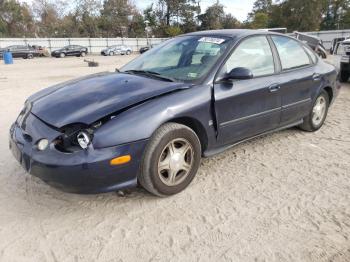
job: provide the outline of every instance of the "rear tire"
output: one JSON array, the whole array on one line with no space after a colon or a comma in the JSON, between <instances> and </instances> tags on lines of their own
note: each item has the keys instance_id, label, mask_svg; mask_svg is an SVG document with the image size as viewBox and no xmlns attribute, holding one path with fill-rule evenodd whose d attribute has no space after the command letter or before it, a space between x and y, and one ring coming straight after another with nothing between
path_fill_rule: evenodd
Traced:
<instances>
[{"instance_id":1,"label":"rear tire","mask_svg":"<svg viewBox=\"0 0 350 262\"><path fill-rule=\"evenodd\" d=\"M81 52L80 56L83 57L87 56L86 55L86 52Z\"/></svg>"},{"instance_id":2,"label":"rear tire","mask_svg":"<svg viewBox=\"0 0 350 262\"><path fill-rule=\"evenodd\" d=\"M139 183L149 192L155 195L163 197L179 193L189 185L195 176L199 167L201 158L201 144L195 132L186 126L175 123L167 123L158 128L152 136L145 150L141 163L138 178Z\"/></svg>"},{"instance_id":3,"label":"rear tire","mask_svg":"<svg viewBox=\"0 0 350 262\"><path fill-rule=\"evenodd\" d=\"M303 119L303 123L299 126L302 130L310 132L312 132L316 131L322 127L327 116L329 104L329 97L328 93L324 90L322 90L322 92L318 95L308 116Z\"/></svg>"},{"instance_id":4,"label":"rear tire","mask_svg":"<svg viewBox=\"0 0 350 262\"><path fill-rule=\"evenodd\" d=\"M126 55L130 55L131 53L131 51L129 49L126 53Z\"/></svg>"}]
</instances>

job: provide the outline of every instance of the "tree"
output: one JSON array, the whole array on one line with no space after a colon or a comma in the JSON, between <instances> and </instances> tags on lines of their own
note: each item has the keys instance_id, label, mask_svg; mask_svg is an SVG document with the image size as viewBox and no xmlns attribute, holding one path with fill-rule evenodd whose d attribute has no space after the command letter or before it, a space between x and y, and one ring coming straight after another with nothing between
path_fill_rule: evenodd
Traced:
<instances>
[{"instance_id":1,"label":"tree","mask_svg":"<svg viewBox=\"0 0 350 262\"><path fill-rule=\"evenodd\" d=\"M272 7L272 0L256 0L253 5L252 13L251 11L248 15L248 17L246 23L250 28L266 28L270 26L271 22L270 15L271 17Z\"/></svg>"},{"instance_id":2,"label":"tree","mask_svg":"<svg viewBox=\"0 0 350 262\"><path fill-rule=\"evenodd\" d=\"M35 0L32 7L35 17L37 18L36 25L37 26L36 35L42 37L54 37L60 36L61 32L60 31L60 26L61 18L63 15L63 11L66 7L66 3L59 1L39 0Z\"/></svg>"},{"instance_id":3,"label":"tree","mask_svg":"<svg viewBox=\"0 0 350 262\"><path fill-rule=\"evenodd\" d=\"M320 28L323 30L331 30L345 28L348 28L348 26L346 27L346 15L349 10L350 1L348 0L323 0L323 8L322 6L323 19L321 23Z\"/></svg>"},{"instance_id":4,"label":"tree","mask_svg":"<svg viewBox=\"0 0 350 262\"><path fill-rule=\"evenodd\" d=\"M22 4L14 0L4 0L0 2L0 36L20 37L27 36L33 36L35 30L33 17L28 5L24 3Z\"/></svg>"},{"instance_id":5,"label":"tree","mask_svg":"<svg viewBox=\"0 0 350 262\"><path fill-rule=\"evenodd\" d=\"M224 6L218 2L210 6L209 6L203 14L199 15L199 19L201 23L200 29L204 30L208 30L219 29L223 28L222 21L224 20L225 14L224 10Z\"/></svg>"},{"instance_id":6,"label":"tree","mask_svg":"<svg viewBox=\"0 0 350 262\"><path fill-rule=\"evenodd\" d=\"M256 29L267 28L269 27L269 15L266 13L260 12L258 12L254 14L253 22L252 20L249 27Z\"/></svg>"},{"instance_id":7,"label":"tree","mask_svg":"<svg viewBox=\"0 0 350 262\"><path fill-rule=\"evenodd\" d=\"M240 23L235 17L230 14L226 14L224 10L224 6L218 2L217 2L210 6L208 7L204 13L198 16L199 19L201 23L200 28L202 30L223 29L221 28L227 29L240 28L241 24Z\"/></svg>"},{"instance_id":8,"label":"tree","mask_svg":"<svg viewBox=\"0 0 350 262\"><path fill-rule=\"evenodd\" d=\"M239 28L241 27L241 23L233 16L230 14L226 14L223 19L222 24L224 29L232 29Z\"/></svg>"},{"instance_id":9,"label":"tree","mask_svg":"<svg viewBox=\"0 0 350 262\"><path fill-rule=\"evenodd\" d=\"M99 27L102 31L102 35L109 37L117 37L115 36L128 37L129 27L134 15L138 14L138 13L134 5L128 0L105 0L102 7L100 20Z\"/></svg>"},{"instance_id":10,"label":"tree","mask_svg":"<svg viewBox=\"0 0 350 262\"><path fill-rule=\"evenodd\" d=\"M81 36L92 37L98 37L99 35L99 27L98 29L99 21L99 17L100 13L96 10L101 10L101 5L99 1L95 0L76 0L75 7L76 5L75 12L75 21L77 22L79 33Z\"/></svg>"},{"instance_id":11,"label":"tree","mask_svg":"<svg viewBox=\"0 0 350 262\"><path fill-rule=\"evenodd\" d=\"M253 13L259 13L257 12L264 13L269 13L271 10L272 4L272 0L256 0L253 5Z\"/></svg>"},{"instance_id":12,"label":"tree","mask_svg":"<svg viewBox=\"0 0 350 262\"><path fill-rule=\"evenodd\" d=\"M173 37L182 33L181 28L177 26L169 26L165 28L165 32L167 36L172 37Z\"/></svg>"},{"instance_id":13,"label":"tree","mask_svg":"<svg viewBox=\"0 0 350 262\"><path fill-rule=\"evenodd\" d=\"M194 0L158 0L154 13L157 19L158 24L156 32L167 36L171 36L167 33L171 32L172 35L175 32L179 33L182 32L187 32L196 31L198 24L196 18L200 12L200 8L198 3ZM167 27L178 27L180 30L172 28Z\"/></svg>"},{"instance_id":14,"label":"tree","mask_svg":"<svg viewBox=\"0 0 350 262\"><path fill-rule=\"evenodd\" d=\"M322 6L322 1L316 0L310 0L306 1L302 0L288 0L281 4L282 11L282 15L285 19L285 26L291 31L310 31L319 30L320 24L322 20L322 14L321 16Z\"/></svg>"}]
</instances>

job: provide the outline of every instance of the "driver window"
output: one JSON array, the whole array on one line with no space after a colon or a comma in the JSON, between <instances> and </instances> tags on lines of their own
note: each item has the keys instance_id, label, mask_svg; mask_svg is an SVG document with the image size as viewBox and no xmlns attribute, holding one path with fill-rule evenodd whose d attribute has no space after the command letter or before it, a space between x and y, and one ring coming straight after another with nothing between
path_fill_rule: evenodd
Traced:
<instances>
[{"instance_id":1,"label":"driver window","mask_svg":"<svg viewBox=\"0 0 350 262\"><path fill-rule=\"evenodd\" d=\"M159 68L160 66L165 68L168 67L176 67L178 64L183 51L184 46L182 45L177 44L159 50L158 55L156 55L151 59L146 60L143 64L142 68Z\"/></svg>"},{"instance_id":2,"label":"driver window","mask_svg":"<svg viewBox=\"0 0 350 262\"><path fill-rule=\"evenodd\" d=\"M273 74L275 72L274 63L272 52L268 41L265 36L257 36L246 39L237 47L234 51L230 57L227 61L223 69L224 73L229 73L233 69L239 67L243 67L251 70L254 77Z\"/></svg>"}]
</instances>

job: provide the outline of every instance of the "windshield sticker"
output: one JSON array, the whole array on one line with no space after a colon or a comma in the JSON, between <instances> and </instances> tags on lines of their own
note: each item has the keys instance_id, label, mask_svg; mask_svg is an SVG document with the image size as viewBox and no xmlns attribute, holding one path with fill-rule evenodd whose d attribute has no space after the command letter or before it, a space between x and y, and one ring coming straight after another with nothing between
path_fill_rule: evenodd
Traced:
<instances>
[{"instance_id":1,"label":"windshield sticker","mask_svg":"<svg viewBox=\"0 0 350 262\"><path fill-rule=\"evenodd\" d=\"M198 42L203 42L217 44L221 44L226 40L221 38L207 37L203 37L199 39Z\"/></svg>"},{"instance_id":2,"label":"windshield sticker","mask_svg":"<svg viewBox=\"0 0 350 262\"><path fill-rule=\"evenodd\" d=\"M191 78L196 78L198 74L196 73L188 73L188 77Z\"/></svg>"}]
</instances>

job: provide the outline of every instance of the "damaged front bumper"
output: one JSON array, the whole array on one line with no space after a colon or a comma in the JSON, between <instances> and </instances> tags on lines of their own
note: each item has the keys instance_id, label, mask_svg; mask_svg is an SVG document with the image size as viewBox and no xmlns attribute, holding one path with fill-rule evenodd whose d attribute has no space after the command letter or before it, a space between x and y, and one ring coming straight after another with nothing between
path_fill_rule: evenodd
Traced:
<instances>
[{"instance_id":1,"label":"damaged front bumper","mask_svg":"<svg viewBox=\"0 0 350 262\"><path fill-rule=\"evenodd\" d=\"M14 156L26 171L51 185L64 191L76 193L99 193L112 191L137 186L137 175L142 154L148 140L139 141L122 145L96 149L90 147L86 150L69 153L58 151L53 142L61 133L47 125L30 112L22 124L16 122L11 126L9 146ZM128 154L132 156L132 160L128 163L118 166L110 165L110 160L116 157ZM38 150L37 146L37 142L44 138L48 139L50 143L48 147L42 151Z\"/></svg>"}]
</instances>

